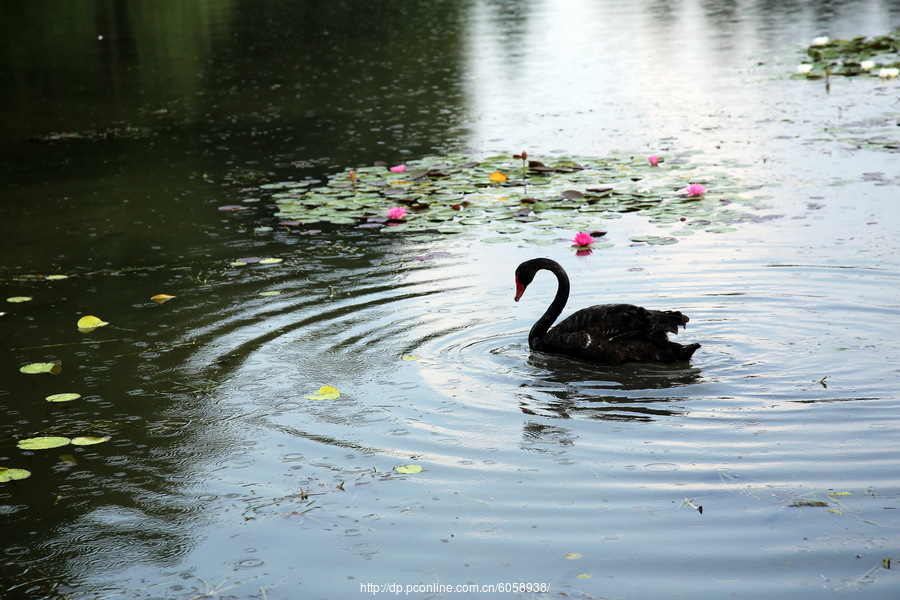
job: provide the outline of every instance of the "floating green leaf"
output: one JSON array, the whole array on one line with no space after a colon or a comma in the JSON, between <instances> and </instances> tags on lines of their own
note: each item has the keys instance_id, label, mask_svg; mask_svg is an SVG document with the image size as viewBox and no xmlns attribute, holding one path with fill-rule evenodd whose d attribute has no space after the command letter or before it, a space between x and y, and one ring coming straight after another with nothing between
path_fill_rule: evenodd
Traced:
<instances>
[{"instance_id":1,"label":"floating green leaf","mask_svg":"<svg viewBox=\"0 0 900 600\"><path fill-rule=\"evenodd\" d=\"M97 444L105 442L112 438L109 436L98 437L86 436L81 436L70 439L73 445L84 446Z\"/></svg>"},{"instance_id":2,"label":"floating green leaf","mask_svg":"<svg viewBox=\"0 0 900 600\"><path fill-rule=\"evenodd\" d=\"M9 297L5 300L10 303L22 303L27 302L32 300L32 297L26 296L12 296L14 297Z\"/></svg>"},{"instance_id":3,"label":"floating green leaf","mask_svg":"<svg viewBox=\"0 0 900 600\"><path fill-rule=\"evenodd\" d=\"M3 483L11 481L24 479L30 476L31 474L28 470L15 468L0 467L0 483Z\"/></svg>"},{"instance_id":4,"label":"floating green leaf","mask_svg":"<svg viewBox=\"0 0 900 600\"><path fill-rule=\"evenodd\" d=\"M70 444L71 442L70 438L54 436L45 436L41 437L37 437L20 440L17 444L17 447L23 450L36 450L56 448Z\"/></svg>"},{"instance_id":5,"label":"floating green leaf","mask_svg":"<svg viewBox=\"0 0 900 600\"><path fill-rule=\"evenodd\" d=\"M77 393L58 393L46 397L45 400L49 402L66 402L75 400L81 398L81 395Z\"/></svg>"},{"instance_id":6,"label":"floating green leaf","mask_svg":"<svg viewBox=\"0 0 900 600\"><path fill-rule=\"evenodd\" d=\"M89 333L97 328L109 325L109 323L104 321L93 315L87 315L80 318L77 323L78 330L84 333Z\"/></svg>"},{"instance_id":7,"label":"floating green leaf","mask_svg":"<svg viewBox=\"0 0 900 600\"><path fill-rule=\"evenodd\" d=\"M812 44L806 48L802 64L795 70L796 76L812 79L819 79L831 76L865 76L887 78L897 78L897 73L891 69L900 68L900 28L885 35L869 37L862 36L849 39L832 39L825 37L819 37L812 40Z\"/></svg>"},{"instance_id":8,"label":"floating green leaf","mask_svg":"<svg viewBox=\"0 0 900 600\"><path fill-rule=\"evenodd\" d=\"M339 398L341 394L336 388L325 384L324 386L320 387L316 394L305 396L304 399L319 400L331 400Z\"/></svg>"},{"instance_id":9,"label":"floating green leaf","mask_svg":"<svg viewBox=\"0 0 900 600\"><path fill-rule=\"evenodd\" d=\"M542 162L506 156L491 156L475 162L467 155L431 156L407 163L407 173L392 173L382 166L361 167L335 174L328 181L287 187L260 186L260 195L268 194L277 204L279 222L293 226L316 223L349 224L395 233L461 233L469 226L491 226L503 236L487 237L486 243L517 241L526 228L521 223L580 231L596 230L598 219L616 218L625 213L642 212L659 224L672 224L698 216L722 215L711 222L720 227L733 223L735 216L725 213L724 192L736 196L743 187L729 175L730 161L715 166L725 172L709 173L704 165L691 165L682 154L669 157L662 168L649 165L645 156L632 153L612 153L603 157L553 157ZM714 185L712 192L686 201L680 192L690 181ZM385 219L387 209L399 206L408 212L402 225ZM509 174L506 180L496 175L491 182L491 173Z\"/></svg>"},{"instance_id":10,"label":"floating green leaf","mask_svg":"<svg viewBox=\"0 0 900 600\"><path fill-rule=\"evenodd\" d=\"M401 474L415 474L420 473L423 469L420 465L412 464L407 465L394 467L394 471Z\"/></svg>"},{"instance_id":11,"label":"floating green leaf","mask_svg":"<svg viewBox=\"0 0 900 600\"><path fill-rule=\"evenodd\" d=\"M62 371L61 362L55 362L53 363L32 363L21 367L20 372L27 374L37 374L48 373L56 375Z\"/></svg>"},{"instance_id":12,"label":"floating green leaf","mask_svg":"<svg viewBox=\"0 0 900 600\"><path fill-rule=\"evenodd\" d=\"M68 279L68 275L57 274L53 274L55 275L49 275L44 278L49 281L54 280L61 280Z\"/></svg>"}]
</instances>

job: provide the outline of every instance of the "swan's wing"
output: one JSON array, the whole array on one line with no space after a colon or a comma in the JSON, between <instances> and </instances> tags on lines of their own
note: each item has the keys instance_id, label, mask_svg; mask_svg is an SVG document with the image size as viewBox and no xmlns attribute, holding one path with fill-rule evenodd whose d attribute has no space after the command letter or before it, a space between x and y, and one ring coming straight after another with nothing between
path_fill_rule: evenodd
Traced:
<instances>
[{"instance_id":1,"label":"swan's wing","mask_svg":"<svg viewBox=\"0 0 900 600\"><path fill-rule=\"evenodd\" d=\"M549 332L555 336L566 336L574 334L585 334L609 342L617 342L637 336L646 337L663 342L667 340L666 333L677 333L679 326L684 327L690 319L678 311L665 311L647 310L642 307L628 304L607 304L593 306L579 310L562 321Z\"/></svg>"},{"instance_id":2,"label":"swan's wing","mask_svg":"<svg viewBox=\"0 0 900 600\"><path fill-rule=\"evenodd\" d=\"M535 349L560 354L568 355L603 364L617 364L636 361L669 362L688 360L699 345L682 346L668 340L668 333L675 333L689 321L688 317L677 311L662 311L648 310L638 306L625 304L594 305L577 311L554 327L536 343Z\"/></svg>"}]
</instances>

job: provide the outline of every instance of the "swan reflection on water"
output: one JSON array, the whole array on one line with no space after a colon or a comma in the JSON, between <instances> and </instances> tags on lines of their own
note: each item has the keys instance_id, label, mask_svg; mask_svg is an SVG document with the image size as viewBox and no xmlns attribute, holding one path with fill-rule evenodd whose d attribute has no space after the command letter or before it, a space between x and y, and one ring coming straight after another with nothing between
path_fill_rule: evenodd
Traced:
<instances>
[{"instance_id":1,"label":"swan reflection on water","mask_svg":"<svg viewBox=\"0 0 900 600\"><path fill-rule=\"evenodd\" d=\"M690 412L684 405L688 402L699 400L699 395L690 393L688 387L703 382L701 369L683 364L669 365L642 363L602 367L569 358L534 352L526 361L531 377L521 383L516 395L522 413L560 418L596 419L630 421L651 421L658 417L686 415Z\"/></svg>"}]
</instances>

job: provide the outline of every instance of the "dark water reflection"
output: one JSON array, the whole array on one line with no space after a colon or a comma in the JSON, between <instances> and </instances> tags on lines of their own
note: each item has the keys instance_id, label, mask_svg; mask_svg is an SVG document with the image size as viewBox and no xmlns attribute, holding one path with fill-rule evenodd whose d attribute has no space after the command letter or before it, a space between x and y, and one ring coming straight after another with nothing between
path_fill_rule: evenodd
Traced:
<instances>
[{"instance_id":1,"label":"dark water reflection","mask_svg":"<svg viewBox=\"0 0 900 600\"><path fill-rule=\"evenodd\" d=\"M899 317L897 217L890 211L897 187L896 156L854 143L874 132L862 125L831 136L826 128L895 118L896 84L862 79L834 82L828 95L817 82L788 80L799 48L815 35L842 37L882 33L900 18L890 2L571 2L198 2L165 7L135 2L2 4L0 26L7 44L0 67L10 84L0 99L2 281L6 296L32 295L32 302L1 306L0 465L30 469L31 479L0 485L0 513L5 529L0 589L12 597L195 598L201 596L347 598L369 582L480 584L526 580L550 582L548 597L720 597L736 593L772 597L888 597L897 583L877 565L896 554L897 343L891 325ZM615 246L577 260L564 241L572 232L529 229L506 244L484 243L495 231L439 238L331 227L314 236L271 229L275 207L256 201L242 214L217 210L248 199L242 188L261 179L320 177L352 165L458 150L603 153L615 148L641 153L687 151L770 197L729 234L696 233L669 247L633 244L628 237L664 231L635 213L603 222ZM704 344L691 366L600 368L528 352L525 334L553 290L543 284L525 303L512 304L511 271L517 262L540 253L562 260L576 283L569 309L613 299L684 309L693 319L683 338ZM40 452L20 452L14 441L36 434L112 435L107 444ZM22 376L19 365L44 360L64 363L57 377ZM89 312L113 324L86 337L73 324ZM252 255L284 258L281 264L234 267L230 261ZM43 397L68 390L84 395L78 402L51 406ZM305 400L324 383L341 388L335 401ZM420 475L401 475L393 469L412 462L426 467ZM159 307L148 298L160 292L177 296ZM59 282L21 276L70 274Z\"/></svg>"}]
</instances>

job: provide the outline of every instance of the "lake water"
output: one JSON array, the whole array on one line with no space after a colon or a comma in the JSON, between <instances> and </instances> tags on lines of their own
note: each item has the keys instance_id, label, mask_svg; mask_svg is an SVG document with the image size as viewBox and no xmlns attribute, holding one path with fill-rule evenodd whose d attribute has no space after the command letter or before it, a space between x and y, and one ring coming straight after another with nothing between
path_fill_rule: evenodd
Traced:
<instances>
[{"instance_id":1,"label":"lake water","mask_svg":"<svg viewBox=\"0 0 900 600\"><path fill-rule=\"evenodd\" d=\"M472 2L440 3L196 3L163 9L134 2L3 6L7 92L1 100L3 268L0 466L31 470L30 478L0 484L2 592L9 598L638 598L895 598L899 593L900 341L900 217L897 212L900 85L896 79L831 77L830 83L791 77L812 39L881 35L900 25L900 9L892 2ZM537 221L508 234L487 222L452 235L322 224L318 233L280 227L270 198L246 202L260 180L320 179L382 159L393 164L451 151L479 157L524 151L537 160L558 156L661 155L661 169L706 172L715 211L731 210L727 228L708 227L687 207L685 221L660 221L640 212L596 214L607 246L578 257L568 241L576 232ZM616 301L682 310L692 319L677 341L703 344L689 365L600 367L528 351L527 332L556 291L553 277L541 272L520 303L513 302L515 265L537 255L562 262L574 283L568 309ZM15 442L38 435L111 436L106 443L24 452ZM22 364L62 362L59 375L22 375ZM111 323L85 335L74 324L87 313ZM725 177L742 192L718 198L715 183ZM325 384L341 391L337 399L307 399ZM75 402L48 404L46 395L81 393ZM281 258L280 263L233 265L246 257ZM646 244L648 236L672 236L678 243ZM160 306L149 299L160 292L176 296Z\"/></svg>"}]
</instances>

